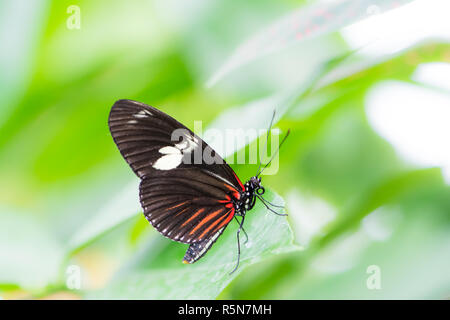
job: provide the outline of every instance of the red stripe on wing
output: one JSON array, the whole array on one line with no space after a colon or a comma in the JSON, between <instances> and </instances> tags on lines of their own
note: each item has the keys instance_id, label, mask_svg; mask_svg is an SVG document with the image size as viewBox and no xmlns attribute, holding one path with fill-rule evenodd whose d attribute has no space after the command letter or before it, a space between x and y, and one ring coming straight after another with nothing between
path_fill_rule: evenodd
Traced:
<instances>
[{"instance_id":1,"label":"red stripe on wing","mask_svg":"<svg viewBox=\"0 0 450 320\"><path fill-rule=\"evenodd\" d=\"M183 227L198 216L200 214L204 211L205 211L205 208L202 208L200 209L187 220L182 224L182 228Z\"/></svg>"},{"instance_id":2,"label":"red stripe on wing","mask_svg":"<svg viewBox=\"0 0 450 320\"><path fill-rule=\"evenodd\" d=\"M191 230L189 234L192 234L196 232L199 228L210 220L212 219L220 213L224 211L224 208L221 208L209 214L204 218Z\"/></svg>"},{"instance_id":3,"label":"red stripe on wing","mask_svg":"<svg viewBox=\"0 0 450 320\"><path fill-rule=\"evenodd\" d=\"M229 211L228 215L224 215L226 216L226 219L219 224L215 229L213 232L214 233L218 231L229 223L232 219L234 217L235 211L234 207Z\"/></svg>"},{"instance_id":4,"label":"red stripe on wing","mask_svg":"<svg viewBox=\"0 0 450 320\"><path fill-rule=\"evenodd\" d=\"M219 219L218 219L205 229L198 238L201 239L212 229L223 220L228 216L226 215L230 212L227 212L226 214Z\"/></svg>"},{"instance_id":5,"label":"red stripe on wing","mask_svg":"<svg viewBox=\"0 0 450 320\"><path fill-rule=\"evenodd\" d=\"M242 191L245 191L245 187L244 186L234 171L232 171L236 179L240 185L240 186L242 189Z\"/></svg>"},{"instance_id":6,"label":"red stripe on wing","mask_svg":"<svg viewBox=\"0 0 450 320\"><path fill-rule=\"evenodd\" d=\"M233 192L233 196L238 200L239 200L241 196L240 192L233 187L227 184L224 185L229 189L229 190Z\"/></svg>"}]
</instances>

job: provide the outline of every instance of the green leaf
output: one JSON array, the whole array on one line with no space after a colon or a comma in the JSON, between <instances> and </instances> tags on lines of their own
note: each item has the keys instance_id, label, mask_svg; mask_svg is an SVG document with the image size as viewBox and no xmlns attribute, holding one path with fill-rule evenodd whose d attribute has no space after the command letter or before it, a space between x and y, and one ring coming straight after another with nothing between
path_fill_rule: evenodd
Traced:
<instances>
[{"instance_id":1,"label":"green leaf","mask_svg":"<svg viewBox=\"0 0 450 320\"><path fill-rule=\"evenodd\" d=\"M236 234L237 224L233 222L205 256L195 264L185 266L181 263L181 259L188 246L172 242L157 255L154 249L162 246L159 242L148 247L136 257L132 263L119 272L116 278L103 290L87 294L86 298L117 299L214 299L244 268L278 254L300 250L301 248L293 243L293 233L285 217L279 216L267 210L262 204L258 203L253 210L247 213L245 224L245 229L249 238L248 244L244 244L245 236L241 232L241 256L239 268L230 275L236 263L237 255L237 247ZM271 191L267 191L265 197L270 201L279 205L283 203L282 198ZM165 263L171 259L172 263Z\"/></svg>"},{"instance_id":2,"label":"green leaf","mask_svg":"<svg viewBox=\"0 0 450 320\"><path fill-rule=\"evenodd\" d=\"M297 10L283 17L276 22L272 24L259 33L252 37L234 51L235 52L211 78L207 83L207 86L211 87L227 74L238 67L263 56L286 48L298 42L317 37L324 34L333 32L353 23L370 16L370 8L374 8L377 13L386 11L412 1L413 0L362 0L358 1L346 0L329 2L319 2Z\"/></svg>"}]
</instances>

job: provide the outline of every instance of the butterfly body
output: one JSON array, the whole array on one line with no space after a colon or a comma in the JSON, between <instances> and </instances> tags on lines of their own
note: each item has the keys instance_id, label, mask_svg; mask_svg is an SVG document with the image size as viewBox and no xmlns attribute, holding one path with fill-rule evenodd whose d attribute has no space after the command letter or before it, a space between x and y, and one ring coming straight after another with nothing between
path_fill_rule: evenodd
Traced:
<instances>
[{"instance_id":1,"label":"butterfly body","mask_svg":"<svg viewBox=\"0 0 450 320\"><path fill-rule=\"evenodd\" d=\"M263 195L265 191L261 184L261 178L254 176L244 184L245 191L242 195L240 200L237 204L237 211L241 216L245 216L246 211L251 210L254 206L256 202L257 195Z\"/></svg>"}]
</instances>

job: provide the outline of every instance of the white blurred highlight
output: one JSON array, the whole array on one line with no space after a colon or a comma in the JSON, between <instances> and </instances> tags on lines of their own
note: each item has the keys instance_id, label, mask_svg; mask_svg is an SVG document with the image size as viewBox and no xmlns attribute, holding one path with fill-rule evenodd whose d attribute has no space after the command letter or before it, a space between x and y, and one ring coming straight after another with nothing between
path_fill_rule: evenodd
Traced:
<instances>
[{"instance_id":1,"label":"white blurred highlight","mask_svg":"<svg viewBox=\"0 0 450 320\"><path fill-rule=\"evenodd\" d=\"M359 54L371 56L377 56L387 54L393 54L406 48L416 43L430 38L450 41L450 29L448 19L448 15L450 11L450 1L446 0L417 0L413 2L391 11L379 15L375 14L370 18L354 24L343 29L341 33L344 38L352 48L357 49L362 48L359 52Z\"/></svg>"},{"instance_id":2,"label":"white blurred highlight","mask_svg":"<svg viewBox=\"0 0 450 320\"><path fill-rule=\"evenodd\" d=\"M450 63L438 62L432 63L426 63L419 65L412 77L413 80L420 83L437 88L450 91Z\"/></svg>"},{"instance_id":3,"label":"white blurred highlight","mask_svg":"<svg viewBox=\"0 0 450 320\"><path fill-rule=\"evenodd\" d=\"M393 145L402 157L413 164L424 167L432 167L437 166L442 168L446 181L450 183L450 150L449 146L450 136L450 126L448 125L450 117L450 96L438 91L411 84L395 81L387 81L379 84L370 90L366 97L366 110L369 122L378 133Z\"/></svg>"}]
</instances>

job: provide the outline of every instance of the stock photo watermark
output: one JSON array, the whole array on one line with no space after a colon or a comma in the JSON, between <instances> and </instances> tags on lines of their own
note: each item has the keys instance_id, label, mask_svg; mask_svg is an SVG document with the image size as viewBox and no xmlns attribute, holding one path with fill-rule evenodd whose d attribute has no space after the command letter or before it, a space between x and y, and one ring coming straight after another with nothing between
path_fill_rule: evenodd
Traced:
<instances>
[{"instance_id":1,"label":"stock photo watermark","mask_svg":"<svg viewBox=\"0 0 450 320\"><path fill-rule=\"evenodd\" d=\"M82 279L81 267L77 265L69 265L66 270L66 287L70 290L79 290L81 289Z\"/></svg>"},{"instance_id":2,"label":"stock photo watermark","mask_svg":"<svg viewBox=\"0 0 450 320\"><path fill-rule=\"evenodd\" d=\"M264 175L273 175L277 173L279 168L279 129L273 129L269 130L265 129L230 129L223 130L213 129L208 129L203 134L201 121L194 121L194 130L198 135L193 135L190 131L184 128L175 129L172 133L171 138L173 145L163 147L159 149L160 156L153 164L153 168L161 170L170 170L176 168L182 164L205 164L209 165L218 164L223 164L223 158L208 145L202 143L202 139L197 136L201 136L207 141L211 141L216 149L224 152L224 154L234 154L234 150L238 150L235 157L229 157L227 163L232 164L258 164L259 161L262 165L268 164ZM256 140L259 143L251 143Z\"/></svg>"},{"instance_id":3,"label":"stock photo watermark","mask_svg":"<svg viewBox=\"0 0 450 320\"><path fill-rule=\"evenodd\" d=\"M81 10L79 6L75 5L72 5L68 6L66 11L69 16L66 21L66 25L69 30L77 30L81 29Z\"/></svg>"},{"instance_id":4,"label":"stock photo watermark","mask_svg":"<svg viewBox=\"0 0 450 320\"><path fill-rule=\"evenodd\" d=\"M381 290L381 268L377 265L371 265L367 267L366 272L369 276L366 281L366 285L367 289L372 290Z\"/></svg>"},{"instance_id":5,"label":"stock photo watermark","mask_svg":"<svg viewBox=\"0 0 450 320\"><path fill-rule=\"evenodd\" d=\"M382 11L380 7L376 5L370 5L367 9L366 11L367 15L371 16L372 15L377 15L381 13Z\"/></svg>"}]
</instances>

